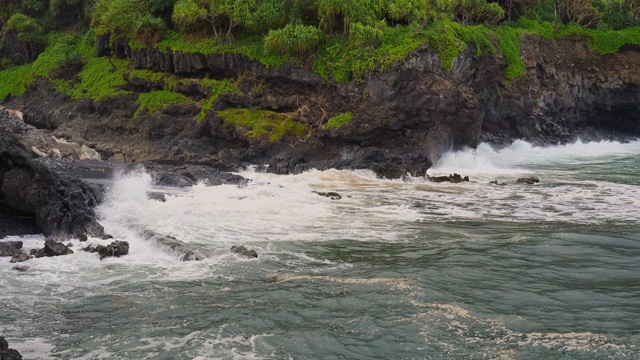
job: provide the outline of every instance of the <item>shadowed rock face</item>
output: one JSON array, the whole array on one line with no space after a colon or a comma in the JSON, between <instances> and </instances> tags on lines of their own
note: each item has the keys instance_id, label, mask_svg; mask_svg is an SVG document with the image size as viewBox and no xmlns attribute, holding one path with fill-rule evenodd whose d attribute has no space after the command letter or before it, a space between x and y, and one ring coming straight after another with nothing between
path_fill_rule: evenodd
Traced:
<instances>
[{"instance_id":1,"label":"shadowed rock face","mask_svg":"<svg viewBox=\"0 0 640 360\"><path fill-rule=\"evenodd\" d=\"M88 236L104 237L104 229L95 219L95 214L93 208L98 202L98 197L92 189L77 179L61 177L48 169L43 165L31 159L25 149L12 133L3 133L0 139L0 200L14 208L35 215L36 222L46 237L67 238L72 235L81 238ZM10 116L5 112L0 111L0 122L4 121L2 117Z\"/></svg>"}]
</instances>

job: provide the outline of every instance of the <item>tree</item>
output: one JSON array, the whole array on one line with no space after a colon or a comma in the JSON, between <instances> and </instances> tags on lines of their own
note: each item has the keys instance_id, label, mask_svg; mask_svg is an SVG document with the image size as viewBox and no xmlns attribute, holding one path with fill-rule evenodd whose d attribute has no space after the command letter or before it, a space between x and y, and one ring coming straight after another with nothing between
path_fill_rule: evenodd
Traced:
<instances>
[{"instance_id":1,"label":"tree","mask_svg":"<svg viewBox=\"0 0 640 360\"><path fill-rule=\"evenodd\" d=\"M556 12L561 20L564 22L574 22L583 26L593 26L597 24L597 21L601 19L601 15L593 5L592 0L556 0L555 5Z\"/></svg>"}]
</instances>

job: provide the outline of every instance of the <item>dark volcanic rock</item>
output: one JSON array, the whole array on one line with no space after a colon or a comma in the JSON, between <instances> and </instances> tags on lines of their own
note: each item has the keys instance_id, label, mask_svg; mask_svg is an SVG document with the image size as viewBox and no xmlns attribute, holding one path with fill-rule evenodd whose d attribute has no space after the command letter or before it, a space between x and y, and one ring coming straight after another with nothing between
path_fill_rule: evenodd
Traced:
<instances>
[{"instance_id":1,"label":"dark volcanic rock","mask_svg":"<svg viewBox=\"0 0 640 360\"><path fill-rule=\"evenodd\" d=\"M470 181L468 176L463 177L459 174L455 173L447 176L434 176L434 177L427 175L427 178L432 182L440 183L441 182L446 182L457 183L466 182Z\"/></svg>"},{"instance_id":2,"label":"dark volcanic rock","mask_svg":"<svg viewBox=\"0 0 640 360\"><path fill-rule=\"evenodd\" d=\"M231 248L231 252L240 256L243 257L251 259L252 258L257 258L258 256L257 252L254 250L250 250L245 247L243 245L239 246L232 246Z\"/></svg>"},{"instance_id":3,"label":"dark volcanic rock","mask_svg":"<svg viewBox=\"0 0 640 360\"><path fill-rule=\"evenodd\" d=\"M8 343L4 337L0 336L0 360L22 360L22 357L20 353L16 350L9 348L9 344Z\"/></svg>"},{"instance_id":4,"label":"dark volcanic rock","mask_svg":"<svg viewBox=\"0 0 640 360\"><path fill-rule=\"evenodd\" d=\"M162 249L179 254L181 261L198 261L206 259L206 256L184 242L179 240L172 236L164 235L155 232L149 229L138 226L137 227L133 227L137 232L139 236L143 237L144 239L152 242Z\"/></svg>"},{"instance_id":5,"label":"dark volcanic rock","mask_svg":"<svg viewBox=\"0 0 640 360\"><path fill-rule=\"evenodd\" d=\"M100 256L100 261L106 257L119 257L128 254L129 250L129 243L125 241L115 241L110 244L105 246L104 245L90 246L83 250L93 253L98 253Z\"/></svg>"},{"instance_id":6,"label":"dark volcanic rock","mask_svg":"<svg viewBox=\"0 0 640 360\"><path fill-rule=\"evenodd\" d=\"M528 178L521 178L517 179L516 183L520 184L524 184L531 185L539 182L540 181L539 178L535 177L530 177Z\"/></svg>"},{"instance_id":7,"label":"dark volcanic rock","mask_svg":"<svg viewBox=\"0 0 640 360\"><path fill-rule=\"evenodd\" d=\"M23 241L0 241L0 257L11 256L13 256L22 252L21 250L23 245Z\"/></svg>"},{"instance_id":8,"label":"dark volcanic rock","mask_svg":"<svg viewBox=\"0 0 640 360\"><path fill-rule=\"evenodd\" d=\"M24 235L39 234L43 232L37 225L35 221L35 217L31 214L26 213L19 210L15 209L0 201L0 239L10 235Z\"/></svg>"},{"instance_id":9,"label":"dark volcanic rock","mask_svg":"<svg viewBox=\"0 0 640 360\"><path fill-rule=\"evenodd\" d=\"M91 187L76 179L59 176L31 158L13 134L7 133L0 136L0 199L12 207L35 215L36 222L46 236L51 236L65 238L72 236L80 237L86 235L100 237L105 236L103 227L96 221L93 207L98 204L98 198ZM0 111L0 117L9 116L6 112Z\"/></svg>"},{"instance_id":10,"label":"dark volcanic rock","mask_svg":"<svg viewBox=\"0 0 640 360\"><path fill-rule=\"evenodd\" d=\"M43 251L44 256L50 257L55 256L59 256L73 254L73 251L67 246L61 242L57 242L52 239L46 239L45 244Z\"/></svg>"}]
</instances>

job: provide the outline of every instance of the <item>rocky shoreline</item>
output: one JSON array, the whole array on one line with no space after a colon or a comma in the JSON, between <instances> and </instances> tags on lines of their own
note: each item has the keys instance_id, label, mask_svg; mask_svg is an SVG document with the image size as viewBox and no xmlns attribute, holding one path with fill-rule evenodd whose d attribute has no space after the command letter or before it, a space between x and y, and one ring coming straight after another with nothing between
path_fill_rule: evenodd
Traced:
<instances>
[{"instance_id":1,"label":"rocky shoreline","mask_svg":"<svg viewBox=\"0 0 640 360\"><path fill-rule=\"evenodd\" d=\"M522 57L526 66L524 78L506 79L503 73L505 62L498 53L476 57L472 45L455 60L451 71L442 70L437 52L425 45L398 64L346 84L327 82L299 64L287 64L279 68L268 68L242 55L161 54L151 49L122 51L134 67L187 77L235 77L240 93L220 95L202 121L194 120L200 109L195 105L172 105L157 113L144 113L133 120L139 94L157 88L158 84L125 76L131 93L99 101L87 99L75 101L55 90L49 82L42 80L20 97L7 99L4 105L17 111L0 110L0 156L0 237L40 232L56 240L109 237L95 219L94 207L105 199L105 183L117 171L129 171L141 165L153 176L157 184L165 186L190 186L198 182L241 184L248 180L228 173L251 165L276 174L298 173L310 169L371 169L382 177L423 176L444 151L486 143L499 147L521 138L540 146L577 140L627 140L640 136L640 46L625 46L618 53L601 56L589 49L585 39L568 38L552 42L532 35L522 38ZM218 112L236 108L268 110L276 114L286 113L311 130L305 138L285 136L278 140L249 136L245 128L227 123ZM347 112L354 114L351 122L338 128L325 128L328 117ZM185 95L202 98L205 90L195 86L177 88ZM98 41L98 54L110 55L109 43Z\"/></svg>"}]
</instances>

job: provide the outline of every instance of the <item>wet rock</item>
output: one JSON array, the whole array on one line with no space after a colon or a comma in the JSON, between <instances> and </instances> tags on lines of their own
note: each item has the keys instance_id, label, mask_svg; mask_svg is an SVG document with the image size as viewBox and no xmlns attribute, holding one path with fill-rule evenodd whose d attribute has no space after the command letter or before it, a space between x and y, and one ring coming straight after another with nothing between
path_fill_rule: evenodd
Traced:
<instances>
[{"instance_id":1,"label":"wet rock","mask_svg":"<svg viewBox=\"0 0 640 360\"><path fill-rule=\"evenodd\" d=\"M29 270L30 268L29 266L23 265L16 265L11 269L20 272L25 272Z\"/></svg>"},{"instance_id":2,"label":"wet rock","mask_svg":"<svg viewBox=\"0 0 640 360\"><path fill-rule=\"evenodd\" d=\"M257 252L254 250L250 250L245 247L243 245L239 246L232 246L231 248L231 252L240 256L243 257L251 259L252 258L257 258L258 256Z\"/></svg>"},{"instance_id":3,"label":"wet rock","mask_svg":"<svg viewBox=\"0 0 640 360\"><path fill-rule=\"evenodd\" d=\"M9 344L8 343L4 337L0 336L0 360L22 360L22 357L20 353L16 350L9 348Z\"/></svg>"},{"instance_id":4,"label":"wet rock","mask_svg":"<svg viewBox=\"0 0 640 360\"><path fill-rule=\"evenodd\" d=\"M440 183L443 182L459 183L464 182L469 182L469 177L467 176L463 177L459 174L455 173L447 176L431 176L427 175L427 178L432 182Z\"/></svg>"},{"instance_id":5,"label":"wet rock","mask_svg":"<svg viewBox=\"0 0 640 360\"><path fill-rule=\"evenodd\" d=\"M64 239L74 236L88 235L98 237L102 237L105 233L103 227L97 223L94 208L98 203L98 197L93 189L78 179L61 176L51 171L44 165L33 160L24 148L13 134L3 132L0 138L0 198L11 207L35 215L35 221L45 235ZM0 123L6 118L11 116L0 110Z\"/></svg>"},{"instance_id":6,"label":"wet rock","mask_svg":"<svg viewBox=\"0 0 640 360\"><path fill-rule=\"evenodd\" d=\"M314 191L312 192L321 196L330 198L332 200L338 200L342 199L342 197L339 193L335 192L318 192Z\"/></svg>"},{"instance_id":7,"label":"wet rock","mask_svg":"<svg viewBox=\"0 0 640 360\"><path fill-rule=\"evenodd\" d=\"M206 256L190 246L172 236L164 235L155 232L149 229L139 226L133 226L134 230L143 238L154 243L162 249L170 252L179 254L182 261L198 261L206 259Z\"/></svg>"},{"instance_id":8,"label":"wet rock","mask_svg":"<svg viewBox=\"0 0 640 360\"><path fill-rule=\"evenodd\" d=\"M11 263L15 263L22 262L29 260L31 257L27 254L23 252L21 252L19 253L14 255L10 261Z\"/></svg>"},{"instance_id":9,"label":"wet rock","mask_svg":"<svg viewBox=\"0 0 640 360\"><path fill-rule=\"evenodd\" d=\"M125 241L121 241L117 240L108 245L104 246L105 245L89 246L83 250L93 253L98 253L100 256L100 261L106 257L119 257L128 254L129 248L129 243Z\"/></svg>"},{"instance_id":10,"label":"wet rock","mask_svg":"<svg viewBox=\"0 0 640 360\"><path fill-rule=\"evenodd\" d=\"M504 183L500 183L496 180L492 180L494 181L491 181L488 183L494 185L499 186L505 186L508 184Z\"/></svg>"},{"instance_id":11,"label":"wet rock","mask_svg":"<svg viewBox=\"0 0 640 360\"><path fill-rule=\"evenodd\" d=\"M23 245L23 241L0 241L0 257L9 256L13 256L17 254L22 252L21 250Z\"/></svg>"},{"instance_id":12,"label":"wet rock","mask_svg":"<svg viewBox=\"0 0 640 360\"><path fill-rule=\"evenodd\" d=\"M49 238L45 240L45 245L41 252L38 250L36 253L36 257L46 257L61 256L66 255L73 254L73 251L64 244L60 242L58 242L53 239ZM43 256L37 256L41 254Z\"/></svg>"},{"instance_id":13,"label":"wet rock","mask_svg":"<svg viewBox=\"0 0 640 360\"><path fill-rule=\"evenodd\" d=\"M535 177L529 177L527 178L521 178L517 179L516 183L521 184L533 185L534 184L539 182L540 181L539 178Z\"/></svg>"}]
</instances>

